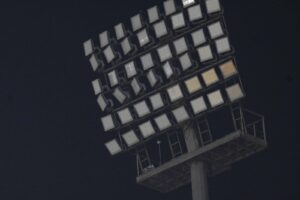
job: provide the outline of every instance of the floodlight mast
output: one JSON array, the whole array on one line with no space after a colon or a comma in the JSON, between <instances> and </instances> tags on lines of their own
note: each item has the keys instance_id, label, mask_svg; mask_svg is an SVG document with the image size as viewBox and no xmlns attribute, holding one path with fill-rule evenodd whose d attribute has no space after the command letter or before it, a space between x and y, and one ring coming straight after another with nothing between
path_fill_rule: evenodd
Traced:
<instances>
[{"instance_id":1,"label":"floodlight mast","mask_svg":"<svg viewBox=\"0 0 300 200\"><path fill-rule=\"evenodd\" d=\"M118 23L114 28L115 35L108 31L104 31L99 34L99 45L90 39L83 43L84 51L95 74L92 84L101 113L101 121L103 129L110 141L104 143L111 156L134 150L136 151L137 171L136 183L166 194L191 182L193 200L209 200L207 177L217 175L229 169L232 164L253 154L263 150L267 147L264 117L254 112L242 108L241 101L245 94L234 55L234 50L230 44L222 9L219 0L165 0L162 7L156 6L147 9L148 18L143 14L137 14L130 18L131 27L123 23ZM221 116L225 115L229 122L223 123L229 125L230 130L222 129L222 133L219 137L209 128L222 126L222 123L216 124L212 119L215 114ZM158 156L154 148L148 152L148 147L154 146L158 146Z\"/></svg>"}]
</instances>

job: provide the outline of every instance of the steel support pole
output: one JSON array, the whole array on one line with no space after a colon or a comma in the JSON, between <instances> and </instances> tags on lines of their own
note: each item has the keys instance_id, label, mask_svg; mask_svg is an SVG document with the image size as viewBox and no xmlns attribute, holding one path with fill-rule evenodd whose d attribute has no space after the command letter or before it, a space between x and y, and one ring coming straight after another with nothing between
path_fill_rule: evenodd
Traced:
<instances>
[{"instance_id":1,"label":"steel support pole","mask_svg":"<svg viewBox=\"0 0 300 200\"><path fill-rule=\"evenodd\" d=\"M209 199L208 190L207 175L206 166L204 162L202 161L193 161L190 166L191 178L192 194L193 200L207 200ZM187 148L189 152L190 152L194 151L200 147L196 134L195 130L192 124L190 124L183 127L184 136Z\"/></svg>"}]
</instances>

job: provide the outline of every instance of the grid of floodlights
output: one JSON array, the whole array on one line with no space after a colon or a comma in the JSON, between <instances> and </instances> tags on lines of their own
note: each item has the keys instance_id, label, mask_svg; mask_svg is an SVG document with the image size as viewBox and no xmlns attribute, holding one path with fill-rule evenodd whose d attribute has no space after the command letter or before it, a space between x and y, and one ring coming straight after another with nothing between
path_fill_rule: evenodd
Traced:
<instances>
[{"instance_id":1,"label":"grid of floodlights","mask_svg":"<svg viewBox=\"0 0 300 200\"><path fill-rule=\"evenodd\" d=\"M111 155L134 148L156 136L172 130L188 120L194 119L225 105L240 100L244 95L233 54L233 49L230 44L219 0L184 0L180 1L168 0L163 2L162 7L156 6L150 8L146 11L133 16L128 24L120 23L114 26L114 30L110 32L106 31L99 34L99 46L91 38L83 43L84 50L96 75L96 79L91 82L102 114L101 122L108 139L105 145Z\"/></svg>"}]
</instances>

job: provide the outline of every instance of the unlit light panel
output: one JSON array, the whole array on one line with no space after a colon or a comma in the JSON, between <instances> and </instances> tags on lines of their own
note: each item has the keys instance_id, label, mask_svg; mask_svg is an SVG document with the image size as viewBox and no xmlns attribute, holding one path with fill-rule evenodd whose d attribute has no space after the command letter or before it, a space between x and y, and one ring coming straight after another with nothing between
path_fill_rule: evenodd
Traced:
<instances>
[{"instance_id":1,"label":"unlit light panel","mask_svg":"<svg viewBox=\"0 0 300 200\"><path fill-rule=\"evenodd\" d=\"M90 57L89 61L92 67L93 71L96 71L100 65L101 63L97 58L95 54L94 54Z\"/></svg>"},{"instance_id":2,"label":"unlit light panel","mask_svg":"<svg viewBox=\"0 0 300 200\"><path fill-rule=\"evenodd\" d=\"M175 30L182 28L186 26L185 20L182 12L175 14L171 16L172 27L174 31Z\"/></svg>"},{"instance_id":3,"label":"unlit light panel","mask_svg":"<svg viewBox=\"0 0 300 200\"><path fill-rule=\"evenodd\" d=\"M123 134L122 136L127 146L130 147L138 143L139 143L140 140L139 140L137 136L133 130L129 131Z\"/></svg>"},{"instance_id":4,"label":"unlit light panel","mask_svg":"<svg viewBox=\"0 0 300 200\"><path fill-rule=\"evenodd\" d=\"M141 62L144 70L146 70L153 67L154 65L154 64L151 53L148 53L140 57Z\"/></svg>"},{"instance_id":5,"label":"unlit light panel","mask_svg":"<svg viewBox=\"0 0 300 200\"><path fill-rule=\"evenodd\" d=\"M201 74L202 77L205 83L205 84L207 87L217 82L218 80L219 82L219 79L214 68L211 69L206 71Z\"/></svg>"},{"instance_id":6,"label":"unlit light panel","mask_svg":"<svg viewBox=\"0 0 300 200\"><path fill-rule=\"evenodd\" d=\"M210 45L205 45L207 46L200 47L197 49L199 57L201 62L205 62L210 60L214 58L213 57L212 51Z\"/></svg>"},{"instance_id":7,"label":"unlit light panel","mask_svg":"<svg viewBox=\"0 0 300 200\"><path fill-rule=\"evenodd\" d=\"M87 56L93 53L93 43L91 39L88 40L83 43L83 44L85 56Z\"/></svg>"},{"instance_id":8,"label":"unlit light panel","mask_svg":"<svg viewBox=\"0 0 300 200\"><path fill-rule=\"evenodd\" d=\"M208 25L208 29L211 39L215 39L223 35L224 35L224 34L220 21L216 22L213 22L215 23Z\"/></svg>"},{"instance_id":9,"label":"unlit light panel","mask_svg":"<svg viewBox=\"0 0 300 200\"><path fill-rule=\"evenodd\" d=\"M165 15L167 16L174 13L175 11L176 13L176 8L174 0L168 0L164 2L164 7Z\"/></svg>"},{"instance_id":10,"label":"unlit light panel","mask_svg":"<svg viewBox=\"0 0 300 200\"><path fill-rule=\"evenodd\" d=\"M146 103L145 101L141 101L141 102L134 104L134 108L139 118L143 117L149 114L150 114L150 112L149 108Z\"/></svg>"},{"instance_id":11,"label":"unlit light panel","mask_svg":"<svg viewBox=\"0 0 300 200\"><path fill-rule=\"evenodd\" d=\"M173 68L171 66L169 62L166 62L163 66L163 70L166 78L169 79L174 73Z\"/></svg>"},{"instance_id":12,"label":"unlit light panel","mask_svg":"<svg viewBox=\"0 0 300 200\"><path fill-rule=\"evenodd\" d=\"M159 56L160 60L160 62L163 62L171 58L172 58L172 54L169 46L168 44L166 45L165 45L157 49L157 52Z\"/></svg>"},{"instance_id":13,"label":"unlit light panel","mask_svg":"<svg viewBox=\"0 0 300 200\"><path fill-rule=\"evenodd\" d=\"M111 155L115 155L121 152L122 150L120 146L116 140L115 139L110 141L106 143L105 144L106 148L107 148Z\"/></svg>"},{"instance_id":14,"label":"unlit light panel","mask_svg":"<svg viewBox=\"0 0 300 200\"><path fill-rule=\"evenodd\" d=\"M184 97L183 96L183 95L180 87L178 83L177 85L171 87L167 89L168 94L171 101L172 102L174 102Z\"/></svg>"},{"instance_id":15,"label":"unlit light panel","mask_svg":"<svg viewBox=\"0 0 300 200\"><path fill-rule=\"evenodd\" d=\"M160 131L162 131L170 127L171 127L171 123L169 119L166 114L163 114L163 115L156 117L154 120L156 124Z\"/></svg>"},{"instance_id":16,"label":"unlit light panel","mask_svg":"<svg viewBox=\"0 0 300 200\"><path fill-rule=\"evenodd\" d=\"M207 11L207 13L211 14L221 11L221 8L219 0L205 0L206 7Z\"/></svg>"},{"instance_id":17,"label":"unlit light panel","mask_svg":"<svg viewBox=\"0 0 300 200\"><path fill-rule=\"evenodd\" d=\"M143 137L146 138L156 133L155 132L155 131L151 122L152 121L148 121L144 123L140 125L139 124L139 129Z\"/></svg>"},{"instance_id":18,"label":"unlit light panel","mask_svg":"<svg viewBox=\"0 0 300 200\"><path fill-rule=\"evenodd\" d=\"M226 92L231 102L235 102L234 101L239 99L243 97L244 97L244 95L241 88L239 84L235 84L231 86L226 88Z\"/></svg>"},{"instance_id":19,"label":"unlit light panel","mask_svg":"<svg viewBox=\"0 0 300 200\"><path fill-rule=\"evenodd\" d=\"M99 79L95 79L97 80L92 81L92 85L94 92L95 95L97 95L101 93L102 91L101 83Z\"/></svg>"},{"instance_id":20,"label":"unlit light panel","mask_svg":"<svg viewBox=\"0 0 300 200\"><path fill-rule=\"evenodd\" d=\"M101 94L97 97L97 102L102 112L106 110L104 109L106 109L108 105L106 100L104 96Z\"/></svg>"},{"instance_id":21,"label":"unlit light panel","mask_svg":"<svg viewBox=\"0 0 300 200\"><path fill-rule=\"evenodd\" d=\"M110 84L111 87L113 87L117 85L118 85L119 81L118 83L118 78L115 70L112 71L108 73L108 77Z\"/></svg>"},{"instance_id":22,"label":"unlit light panel","mask_svg":"<svg viewBox=\"0 0 300 200\"><path fill-rule=\"evenodd\" d=\"M104 131L108 131L114 129L115 127L115 125L111 114L108 115L103 117L102 116L101 120L104 130Z\"/></svg>"},{"instance_id":23,"label":"unlit light panel","mask_svg":"<svg viewBox=\"0 0 300 200\"><path fill-rule=\"evenodd\" d=\"M179 61L182 69L184 71L190 68L191 66L192 68L192 63L188 53L187 53L183 54L183 55L179 57Z\"/></svg>"},{"instance_id":24,"label":"unlit light panel","mask_svg":"<svg viewBox=\"0 0 300 200\"><path fill-rule=\"evenodd\" d=\"M142 30L137 33L137 37L139 42L139 45L142 47L149 43L150 41L148 34L146 29L144 29Z\"/></svg>"},{"instance_id":25,"label":"unlit light panel","mask_svg":"<svg viewBox=\"0 0 300 200\"><path fill-rule=\"evenodd\" d=\"M142 28L142 25L141 16L142 15L138 14L136 15L132 17L131 16L131 20L132 30L135 31L136 31Z\"/></svg>"},{"instance_id":26,"label":"unlit light panel","mask_svg":"<svg viewBox=\"0 0 300 200\"><path fill-rule=\"evenodd\" d=\"M156 75L153 70L149 70L147 74L147 78L151 86L152 87L153 87L158 83L158 79Z\"/></svg>"},{"instance_id":27,"label":"unlit light panel","mask_svg":"<svg viewBox=\"0 0 300 200\"><path fill-rule=\"evenodd\" d=\"M191 21L191 22L199 20L203 18L203 16L200 5L198 4L199 5L195 5L191 7L189 7L187 11L188 11L189 21Z\"/></svg>"},{"instance_id":28,"label":"unlit light panel","mask_svg":"<svg viewBox=\"0 0 300 200\"><path fill-rule=\"evenodd\" d=\"M136 62L132 61L128 63L127 63L124 65L127 77L128 78L130 78L136 75L137 73L135 65L135 63Z\"/></svg>"},{"instance_id":29,"label":"unlit light panel","mask_svg":"<svg viewBox=\"0 0 300 200\"><path fill-rule=\"evenodd\" d=\"M179 123L183 122L189 119L189 116L184 106L182 106L172 111L173 115L175 118L178 124Z\"/></svg>"},{"instance_id":30,"label":"unlit light panel","mask_svg":"<svg viewBox=\"0 0 300 200\"><path fill-rule=\"evenodd\" d=\"M185 38L183 37L182 37L178 39L173 42L173 44L175 48L176 54L178 55L187 51L188 49Z\"/></svg>"},{"instance_id":31,"label":"unlit light panel","mask_svg":"<svg viewBox=\"0 0 300 200\"><path fill-rule=\"evenodd\" d=\"M158 93L156 94L149 97L149 98L151 102L152 108L154 110L156 110L164 106L164 104L160 93Z\"/></svg>"},{"instance_id":32,"label":"unlit light panel","mask_svg":"<svg viewBox=\"0 0 300 200\"><path fill-rule=\"evenodd\" d=\"M132 49L132 47L130 43L128 38L124 38L126 39L122 40L121 45L122 50L124 55L127 55Z\"/></svg>"},{"instance_id":33,"label":"unlit light panel","mask_svg":"<svg viewBox=\"0 0 300 200\"><path fill-rule=\"evenodd\" d=\"M193 112L195 115L200 113L208 109L207 108L207 107L203 97L199 97L190 101L190 104L192 108Z\"/></svg>"},{"instance_id":34,"label":"unlit light panel","mask_svg":"<svg viewBox=\"0 0 300 200\"><path fill-rule=\"evenodd\" d=\"M211 107L213 107L213 108L220 105L224 103L224 100L220 91L221 90L216 90L218 91L215 91L211 93L210 93L207 95L210 103Z\"/></svg>"},{"instance_id":35,"label":"unlit light panel","mask_svg":"<svg viewBox=\"0 0 300 200\"><path fill-rule=\"evenodd\" d=\"M115 55L113 51L111 46L107 46L104 50L104 55L106 59L107 63L111 63L111 61L113 61L115 59Z\"/></svg>"},{"instance_id":36,"label":"unlit light panel","mask_svg":"<svg viewBox=\"0 0 300 200\"><path fill-rule=\"evenodd\" d=\"M117 113L121 122L123 125L132 121L133 119L133 118L128 108L126 108L124 109L117 112Z\"/></svg>"},{"instance_id":37,"label":"unlit light panel","mask_svg":"<svg viewBox=\"0 0 300 200\"><path fill-rule=\"evenodd\" d=\"M155 23L153 26L156 38L160 38L168 34L167 28L164 20L162 20L160 21Z\"/></svg>"},{"instance_id":38,"label":"unlit light panel","mask_svg":"<svg viewBox=\"0 0 300 200\"><path fill-rule=\"evenodd\" d=\"M116 37L118 40L124 38L125 36L125 32L124 27L122 23L117 24L114 28L115 29Z\"/></svg>"},{"instance_id":39,"label":"unlit light panel","mask_svg":"<svg viewBox=\"0 0 300 200\"><path fill-rule=\"evenodd\" d=\"M158 20L159 18L158 8L157 6L153 6L153 7L148 9L147 11L149 22L150 23L152 23Z\"/></svg>"},{"instance_id":40,"label":"unlit light panel","mask_svg":"<svg viewBox=\"0 0 300 200\"><path fill-rule=\"evenodd\" d=\"M137 95L142 91L142 88L139 82L135 77L131 82L131 86L136 96Z\"/></svg>"},{"instance_id":41,"label":"unlit light panel","mask_svg":"<svg viewBox=\"0 0 300 200\"><path fill-rule=\"evenodd\" d=\"M121 89L117 87L114 91L113 94L113 95L119 102L119 103L123 104L127 97L124 93L125 92L121 91Z\"/></svg>"},{"instance_id":42,"label":"unlit light panel","mask_svg":"<svg viewBox=\"0 0 300 200\"><path fill-rule=\"evenodd\" d=\"M224 37L222 38L221 38L217 40L215 40L215 42L218 54L222 54L230 51L231 49L229 42L228 37Z\"/></svg>"},{"instance_id":43,"label":"unlit light panel","mask_svg":"<svg viewBox=\"0 0 300 200\"><path fill-rule=\"evenodd\" d=\"M102 48L108 45L109 44L109 40L108 31L105 31L99 34L100 47Z\"/></svg>"},{"instance_id":44,"label":"unlit light panel","mask_svg":"<svg viewBox=\"0 0 300 200\"><path fill-rule=\"evenodd\" d=\"M206 41L206 37L205 37L203 29L198 29L200 30L195 31L191 34L194 46L196 47L205 43Z\"/></svg>"}]
</instances>

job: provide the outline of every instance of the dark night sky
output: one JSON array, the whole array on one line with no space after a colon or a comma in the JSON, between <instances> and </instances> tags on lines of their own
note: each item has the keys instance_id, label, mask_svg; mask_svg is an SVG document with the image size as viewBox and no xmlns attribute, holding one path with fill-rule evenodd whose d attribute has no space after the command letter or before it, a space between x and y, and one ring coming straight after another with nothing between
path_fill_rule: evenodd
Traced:
<instances>
[{"instance_id":1,"label":"dark night sky","mask_svg":"<svg viewBox=\"0 0 300 200\"><path fill-rule=\"evenodd\" d=\"M26 2L6 4L2 3L0 10L0 52L0 193L0 200L28 199L32 200L39 199L63 200L101 199L105 200L128 199L158 200L191 199L189 186L164 196L135 184L135 162L132 156L126 156L111 158L103 146L103 140L99 122L99 110L90 84L93 74L87 60L83 55L82 42L92 36L95 37L100 31L108 29L119 22L127 20L138 11L160 3L158 0L131 0L127 1L117 0L91 2L76 0L62 3L30 3ZM270 0L258 1L235 1L223 0L225 15L231 39L236 51L236 56L247 93L245 104L249 108L265 115L266 119L269 147L266 151L235 164L232 170L211 179L209 187L212 200L222 199L227 200L265 200L300 199L299 130L295 127L299 119L299 76L297 68L300 67L296 59L299 55L299 10L295 1Z\"/></svg>"}]
</instances>

